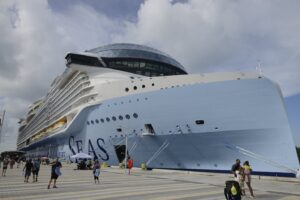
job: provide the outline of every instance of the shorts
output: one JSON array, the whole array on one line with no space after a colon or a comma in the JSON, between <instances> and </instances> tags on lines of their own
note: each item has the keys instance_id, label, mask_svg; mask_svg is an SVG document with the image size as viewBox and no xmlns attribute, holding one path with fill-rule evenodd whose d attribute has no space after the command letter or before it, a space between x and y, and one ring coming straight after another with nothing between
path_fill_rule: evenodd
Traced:
<instances>
[{"instance_id":1,"label":"shorts","mask_svg":"<svg viewBox=\"0 0 300 200\"><path fill-rule=\"evenodd\" d=\"M98 176L94 176L94 180L99 180L99 177Z\"/></svg>"},{"instance_id":2,"label":"shorts","mask_svg":"<svg viewBox=\"0 0 300 200\"><path fill-rule=\"evenodd\" d=\"M3 169L7 169L7 166L3 166Z\"/></svg>"},{"instance_id":3,"label":"shorts","mask_svg":"<svg viewBox=\"0 0 300 200\"><path fill-rule=\"evenodd\" d=\"M51 173L51 179L55 179L55 181L58 177L59 176L55 173Z\"/></svg>"},{"instance_id":4,"label":"shorts","mask_svg":"<svg viewBox=\"0 0 300 200\"><path fill-rule=\"evenodd\" d=\"M34 173L32 174L38 176L39 170L35 170L31 172Z\"/></svg>"},{"instance_id":5,"label":"shorts","mask_svg":"<svg viewBox=\"0 0 300 200\"><path fill-rule=\"evenodd\" d=\"M25 172L25 177L30 176L31 176L31 171L27 170Z\"/></svg>"}]
</instances>

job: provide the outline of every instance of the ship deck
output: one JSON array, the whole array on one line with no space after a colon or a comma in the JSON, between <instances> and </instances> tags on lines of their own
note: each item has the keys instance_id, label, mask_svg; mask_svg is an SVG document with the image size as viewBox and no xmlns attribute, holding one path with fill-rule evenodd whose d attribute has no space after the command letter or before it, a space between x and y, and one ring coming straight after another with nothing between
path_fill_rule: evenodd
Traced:
<instances>
[{"instance_id":1,"label":"ship deck","mask_svg":"<svg viewBox=\"0 0 300 200\"><path fill-rule=\"evenodd\" d=\"M132 170L131 176L126 174L124 169L115 168L113 167L101 169L100 184L94 184L91 170L74 170L75 165L63 164L62 175L57 182L58 189L46 189L50 175L50 166L41 166L40 174L38 183L33 183L31 178L29 183L24 183L21 174L23 167L12 169L7 169L7 177L0 177L0 199L21 199L19 200L48 199L91 199L144 199L166 200L179 199L190 199L224 200L223 190L225 180L231 179L229 174L221 174L160 170L144 171L137 168ZM293 178L261 177L254 176L252 185L257 199L271 200L300 200L300 195L299 187L300 185L300 180ZM249 196L249 191L245 191ZM242 199L250 199L245 197Z\"/></svg>"}]
</instances>

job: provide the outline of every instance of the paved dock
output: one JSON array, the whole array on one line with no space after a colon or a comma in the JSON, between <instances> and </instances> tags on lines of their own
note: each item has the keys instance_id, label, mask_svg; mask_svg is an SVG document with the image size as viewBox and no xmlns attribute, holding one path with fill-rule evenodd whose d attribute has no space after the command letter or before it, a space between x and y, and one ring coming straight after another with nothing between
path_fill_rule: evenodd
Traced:
<instances>
[{"instance_id":1,"label":"paved dock","mask_svg":"<svg viewBox=\"0 0 300 200\"><path fill-rule=\"evenodd\" d=\"M40 171L39 182L33 183L31 178L29 183L24 183L21 169L8 169L6 177L0 177L0 199L28 200L41 199L45 200L50 199L68 199L72 200L79 199L89 200L104 199L112 199L145 200L149 199L156 200L178 200L182 199L191 200L195 199L218 200L224 200L223 190L224 186L224 181L231 178L228 174L191 173L183 172L158 170L148 171L144 171L140 169L134 169L130 176L125 173L124 169L114 168L102 168L100 178L100 184L94 184L91 170L74 170L75 165L70 165L64 164L62 171L63 175L58 180L57 189L47 189L47 185L49 180L50 166L42 166ZM292 179L287 179L263 178L254 177L253 182L253 186L256 199L271 200L300 200L300 180ZM250 199L248 196L242 199Z\"/></svg>"}]
</instances>

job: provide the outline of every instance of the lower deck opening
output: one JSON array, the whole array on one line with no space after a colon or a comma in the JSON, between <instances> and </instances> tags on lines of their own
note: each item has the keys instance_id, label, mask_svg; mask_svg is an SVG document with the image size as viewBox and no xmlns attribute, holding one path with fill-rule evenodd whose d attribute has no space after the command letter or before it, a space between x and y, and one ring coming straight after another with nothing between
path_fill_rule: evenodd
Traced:
<instances>
[{"instance_id":1,"label":"lower deck opening","mask_svg":"<svg viewBox=\"0 0 300 200\"><path fill-rule=\"evenodd\" d=\"M126 145L118 145L114 146L115 150L119 163L122 163L124 161L125 157Z\"/></svg>"}]
</instances>

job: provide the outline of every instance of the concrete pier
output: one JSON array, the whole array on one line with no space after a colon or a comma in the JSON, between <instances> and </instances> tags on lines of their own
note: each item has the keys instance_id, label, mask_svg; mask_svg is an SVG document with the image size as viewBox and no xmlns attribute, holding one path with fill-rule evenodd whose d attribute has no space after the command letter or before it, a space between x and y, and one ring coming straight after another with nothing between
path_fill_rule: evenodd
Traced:
<instances>
[{"instance_id":1,"label":"concrete pier","mask_svg":"<svg viewBox=\"0 0 300 200\"><path fill-rule=\"evenodd\" d=\"M230 174L219 174L171 171L162 170L144 171L140 169L133 169L131 175L127 175L124 169L114 168L105 168L101 169L100 184L94 184L92 170L74 170L75 165L63 164L62 172L63 174L57 181L57 189L47 189L48 182L50 177L50 166L41 166L39 178L39 182L33 184L31 175L29 183L25 183L22 174L22 168L16 169L7 169L7 177L0 177L0 199L28 200L41 199L45 200L54 199L71 199L69 200L82 199L92 200L101 199L117 199L144 200L148 199L157 200L173 200L186 199L191 200L196 199L219 200L225 200L223 193L224 185L225 180L231 180ZM300 180L290 178L260 177L253 177L253 184L255 199L272 200L300 200ZM249 196L242 199L250 199ZM247 196L250 193L246 190Z\"/></svg>"}]
</instances>

